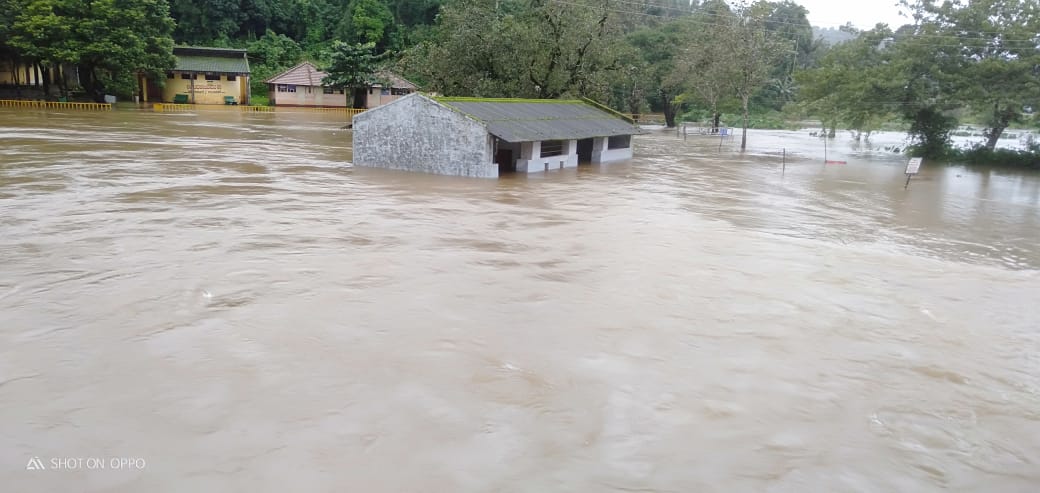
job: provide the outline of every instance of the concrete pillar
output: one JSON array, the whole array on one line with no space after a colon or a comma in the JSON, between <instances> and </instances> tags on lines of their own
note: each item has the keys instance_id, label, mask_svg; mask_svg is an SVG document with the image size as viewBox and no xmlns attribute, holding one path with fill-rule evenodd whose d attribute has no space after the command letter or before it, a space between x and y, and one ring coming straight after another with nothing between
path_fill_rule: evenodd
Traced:
<instances>
[{"instance_id":1,"label":"concrete pillar","mask_svg":"<svg viewBox=\"0 0 1040 493\"><path fill-rule=\"evenodd\" d=\"M591 157L591 163L599 163L603 162L604 153L608 150L608 138L604 137L597 137L593 139L593 145Z\"/></svg>"}]
</instances>

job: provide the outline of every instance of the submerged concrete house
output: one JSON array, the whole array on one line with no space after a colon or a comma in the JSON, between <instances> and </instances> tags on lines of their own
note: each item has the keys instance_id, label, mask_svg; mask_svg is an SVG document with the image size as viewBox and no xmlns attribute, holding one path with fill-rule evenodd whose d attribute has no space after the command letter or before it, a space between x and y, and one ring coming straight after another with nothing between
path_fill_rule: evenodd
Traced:
<instances>
[{"instance_id":1,"label":"submerged concrete house","mask_svg":"<svg viewBox=\"0 0 1040 493\"><path fill-rule=\"evenodd\" d=\"M591 101L459 98L433 98L416 93L353 117L353 161L355 165L409 170L440 174L479 177L494 177L511 172L529 173L576 167L579 162L602 163L632 158L631 136L642 132L629 118Z\"/></svg>"}]
</instances>

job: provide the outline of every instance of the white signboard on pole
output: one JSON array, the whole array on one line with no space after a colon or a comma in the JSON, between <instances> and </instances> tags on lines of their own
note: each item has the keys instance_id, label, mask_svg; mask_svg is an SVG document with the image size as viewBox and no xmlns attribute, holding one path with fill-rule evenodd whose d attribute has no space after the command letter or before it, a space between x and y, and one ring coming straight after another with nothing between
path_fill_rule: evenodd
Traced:
<instances>
[{"instance_id":1,"label":"white signboard on pole","mask_svg":"<svg viewBox=\"0 0 1040 493\"><path fill-rule=\"evenodd\" d=\"M918 157L910 159L906 168L905 173L909 175L917 174L922 162L922 158Z\"/></svg>"}]
</instances>

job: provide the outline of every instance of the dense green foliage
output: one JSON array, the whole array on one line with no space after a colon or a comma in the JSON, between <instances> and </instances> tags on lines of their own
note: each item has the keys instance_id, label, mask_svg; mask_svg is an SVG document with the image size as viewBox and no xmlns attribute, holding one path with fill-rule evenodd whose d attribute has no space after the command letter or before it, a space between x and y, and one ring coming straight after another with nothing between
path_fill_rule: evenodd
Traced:
<instances>
[{"instance_id":1,"label":"dense green foliage","mask_svg":"<svg viewBox=\"0 0 1040 493\"><path fill-rule=\"evenodd\" d=\"M940 157L949 153L951 131L956 127L960 115L986 124L985 149L992 151L1003 132L1012 123L1037 123L1027 112L1040 106L1040 15L1037 0L978 0L970 2L903 1L903 6L914 13L915 23L893 31L885 24L859 34L856 39L837 46L824 56L818 68L796 74L802 89L802 103L810 113L820 116L832 129L839 125L862 131L875 130L882 122L898 119L908 123L913 142L912 151L923 156Z\"/></svg>"},{"instance_id":2,"label":"dense green foliage","mask_svg":"<svg viewBox=\"0 0 1040 493\"><path fill-rule=\"evenodd\" d=\"M33 61L45 75L60 66L78 66L81 82L88 93L98 100L107 92L131 93L136 84L137 73L144 73L160 79L159 75L173 66L171 34L174 28L166 0L5 0L0 16L0 51L10 60ZM66 95L68 88L60 82L60 91Z\"/></svg>"},{"instance_id":3,"label":"dense green foliage","mask_svg":"<svg viewBox=\"0 0 1040 493\"><path fill-rule=\"evenodd\" d=\"M827 33L832 45L814 36L805 9L793 1L653 0L0 0L0 62L30 62L45 71L64 64L77 65L86 90L96 96L108 92L130 93L136 72L158 73L171 67L170 45L179 44L248 48L253 74L253 95L263 98L266 79L306 59L336 74L329 80L342 88L355 88L372 77L380 65L418 83L425 90L453 96L524 97L591 97L628 113L660 112L669 126L681 118L698 118L713 126L780 126L783 116L820 119L830 135L840 128L866 133L897 123L911 132L914 152L931 156L949 153L950 132L961 120L984 124L986 139L979 144L991 152L1008 125L1036 125L1035 109L1040 109L1040 8L1037 0L902 0L903 9L913 15L907 26L879 26L862 32L847 26Z\"/></svg>"},{"instance_id":4,"label":"dense green foliage","mask_svg":"<svg viewBox=\"0 0 1040 493\"><path fill-rule=\"evenodd\" d=\"M375 42L370 42L363 44L352 44L336 41L329 52L330 63L322 69L328 74L323 78L322 83L333 88L349 90L354 97L354 107L363 107L360 100L364 93L357 91L377 82L376 75L378 57L374 54L375 48Z\"/></svg>"}]
</instances>

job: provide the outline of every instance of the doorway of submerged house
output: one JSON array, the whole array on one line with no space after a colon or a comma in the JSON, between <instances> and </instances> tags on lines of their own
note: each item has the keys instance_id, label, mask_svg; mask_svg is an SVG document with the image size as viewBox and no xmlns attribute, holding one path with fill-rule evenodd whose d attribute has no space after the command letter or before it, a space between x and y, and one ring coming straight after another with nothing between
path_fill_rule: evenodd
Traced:
<instances>
[{"instance_id":1,"label":"doorway of submerged house","mask_svg":"<svg viewBox=\"0 0 1040 493\"><path fill-rule=\"evenodd\" d=\"M494 141L495 148L494 161L498 166L498 172L499 176L516 173L517 171L517 160L521 154L521 143L512 143L506 142L496 137Z\"/></svg>"},{"instance_id":2,"label":"doorway of submerged house","mask_svg":"<svg viewBox=\"0 0 1040 493\"><path fill-rule=\"evenodd\" d=\"M577 141L577 146L578 164L590 164L592 159L593 143L592 137L587 139L581 139Z\"/></svg>"},{"instance_id":3,"label":"doorway of submerged house","mask_svg":"<svg viewBox=\"0 0 1040 493\"><path fill-rule=\"evenodd\" d=\"M513 149L509 148L499 148L496 153L495 157L495 161L498 165L498 171L499 175L514 173L516 172L516 161L514 157Z\"/></svg>"}]
</instances>

